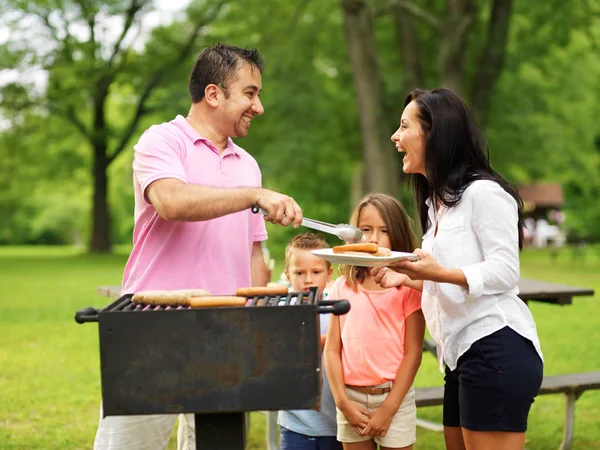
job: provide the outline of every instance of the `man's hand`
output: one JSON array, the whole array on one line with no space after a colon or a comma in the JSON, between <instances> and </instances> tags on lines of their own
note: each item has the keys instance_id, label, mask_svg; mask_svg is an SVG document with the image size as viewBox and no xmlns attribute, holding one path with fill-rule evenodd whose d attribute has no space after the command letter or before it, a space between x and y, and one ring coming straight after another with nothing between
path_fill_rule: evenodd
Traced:
<instances>
[{"instance_id":1,"label":"man's hand","mask_svg":"<svg viewBox=\"0 0 600 450\"><path fill-rule=\"evenodd\" d=\"M370 412L353 401L349 400L346 404L341 405L340 410L344 415L344 416L354 430L359 436L363 436L363 430L368 426L369 420L371 416Z\"/></svg>"},{"instance_id":2,"label":"man's hand","mask_svg":"<svg viewBox=\"0 0 600 450\"><path fill-rule=\"evenodd\" d=\"M374 278L374 281L384 288L398 287L403 285L411 279L407 275L400 273L394 271L387 267L376 267L371 269L371 273Z\"/></svg>"},{"instance_id":3,"label":"man's hand","mask_svg":"<svg viewBox=\"0 0 600 450\"><path fill-rule=\"evenodd\" d=\"M293 198L267 189L261 189L256 203L259 207L268 212L264 219L273 224L279 224L287 226L293 223L294 228L300 227L302 219L302 210Z\"/></svg>"}]
</instances>

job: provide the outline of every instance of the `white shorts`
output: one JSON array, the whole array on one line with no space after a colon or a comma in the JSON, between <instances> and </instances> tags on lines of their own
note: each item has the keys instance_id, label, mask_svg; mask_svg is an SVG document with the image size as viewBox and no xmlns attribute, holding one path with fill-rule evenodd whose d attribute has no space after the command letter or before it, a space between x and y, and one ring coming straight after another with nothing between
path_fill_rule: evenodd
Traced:
<instances>
[{"instance_id":1,"label":"white shorts","mask_svg":"<svg viewBox=\"0 0 600 450\"><path fill-rule=\"evenodd\" d=\"M94 450L166 450L175 422L179 417L177 450L196 450L194 414L188 414L125 416L112 416L102 417L102 405L100 411L100 420L94 444Z\"/></svg>"},{"instance_id":2,"label":"white shorts","mask_svg":"<svg viewBox=\"0 0 600 450\"><path fill-rule=\"evenodd\" d=\"M406 447L412 444L416 441L416 414L415 391L412 385L408 391L400 407L393 418L387 433L384 437L378 436L375 437L358 435L350 425L341 411L337 407L337 440L344 443L350 443L361 442L373 439L378 444L385 447L398 448ZM380 407L389 394L373 395L362 393L346 387L346 392L350 400L360 405L372 413L375 410ZM390 381L377 386L378 387L386 387L390 385Z\"/></svg>"}]
</instances>

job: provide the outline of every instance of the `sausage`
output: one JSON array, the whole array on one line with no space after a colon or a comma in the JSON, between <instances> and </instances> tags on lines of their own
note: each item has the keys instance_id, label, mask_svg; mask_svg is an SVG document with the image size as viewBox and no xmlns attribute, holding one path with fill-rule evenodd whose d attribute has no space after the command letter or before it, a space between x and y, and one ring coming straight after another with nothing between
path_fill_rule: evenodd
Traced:
<instances>
[{"instance_id":1,"label":"sausage","mask_svg":"<svg viewBox=\"0 0 600 450\"><path fill-rule=\"evenodd\" d=\"M236 290L236 296L247 297L262 296L266 296L287 295L289 291L286 286L280 285L282 286L250 287L242 288Z\"/></svg>"},{"instance_id":2,"label":"sausage","mask_svg":"<svg viewBox=\"0 0 600 450\"><path fill-rule=\"evenodd\" d=\"M214 307L227 306L231 307L238 306L245 306L247 300L245 297L233 296L206 296L202 297L193 297L189 299L189 305L193 308L199 308Z\"/></svg>"},{"instance_id":3,"label":"sausage","mask_svg":"<svg viewBox=\"0 0 600 450\"><path fill-rule=\"evenodd\" d=\"M178 290L170 291L166 290L144 291L138 292L133 295L132 300L135 303L141 303L154 305L173 306L181 305L186 307L189 303L189 298L194 297L208 296L210 294L207 290L201 289L189 289L185 290Z\"/></svg>"},{"instance_id":4,"label":"sausage","mask_svg":"<svg viewBox=\"0 0 600 450\"><path fill-rule=\"evenodd\" d=\"M333 253L337 254L341 253L350 252L360 252L374 254L378 252L379 248L377 244L373 243L359 243L355 244L349 244L338 246L333 247Z\"/></svg>"}]
</instances>

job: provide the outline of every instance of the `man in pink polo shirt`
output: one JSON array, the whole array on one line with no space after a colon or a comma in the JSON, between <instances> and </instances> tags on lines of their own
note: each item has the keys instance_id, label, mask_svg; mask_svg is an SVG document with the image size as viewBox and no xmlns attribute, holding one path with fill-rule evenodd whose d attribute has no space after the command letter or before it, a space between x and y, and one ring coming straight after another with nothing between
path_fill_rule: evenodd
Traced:
<instances>
[{"instance_id":1,"label":"man in pink polo shirt","mask_svg":"<svg viewBox=\"0 0 600 450\"><path fill-rule=\"evenodd\" d=\"M121 293L132 293L145 290L206 289L215 295L232 294L240 287L267 285L267 271L260 242L267 239L264 219L272 223L299 226L302 219L302 211L292 197L261 188L261 172L254 158L231 140L246 136L252 119L264 112L259 96L261 89L262 60L257 51L219 44L201 51L190 76L189 89L192 105L187 117L178 116L170 122L154 125L145 131L134 148L135 224L133 234L133 249L125 267ZM131 416L101 418L94 445L95 449L132 449L165 450L175 421L175 415ZM193 415L181 415L179 424L178 449L196 449ZM270 213L264 218L249 209L255 204Z\"/></svg>"}]
</instances>

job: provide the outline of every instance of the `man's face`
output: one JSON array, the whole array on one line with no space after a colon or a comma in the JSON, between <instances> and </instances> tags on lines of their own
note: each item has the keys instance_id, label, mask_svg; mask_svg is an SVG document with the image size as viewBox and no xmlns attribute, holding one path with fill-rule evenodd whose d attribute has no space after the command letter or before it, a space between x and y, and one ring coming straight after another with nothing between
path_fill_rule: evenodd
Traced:
<instances>
[{"instance_id":1,"label":"man's face","mask_svg":"<svg viewBox=\"0 0 600 450\"><path fill-rule=\"evenodd\" d=\"M308 291L310 287L317 286L319 291L320 296L325 289L327 284L331 277L333 268L327 266L327 262L323 259L316 256L308 250L293 249L291 253L288 267L285 272L290 281L293 292L299 292Z\"/></svg>"},{"instance_id":2,"label":"man's face","mask_svg":"<svg viewBox=\"0 0 600 450\"><path fill-rule=\"evenodd\" d=\"M248 133L251 120L256 116L264 114L264 109L258 95L262 88L261 75L259 70L247 64L243 64L237 73L237 75L229 84L227 88L228 97L222 99L220 110L220 126L222 133L229 137L235 138L240 137L245 137Z\"/></svg>"}]
</instances>

